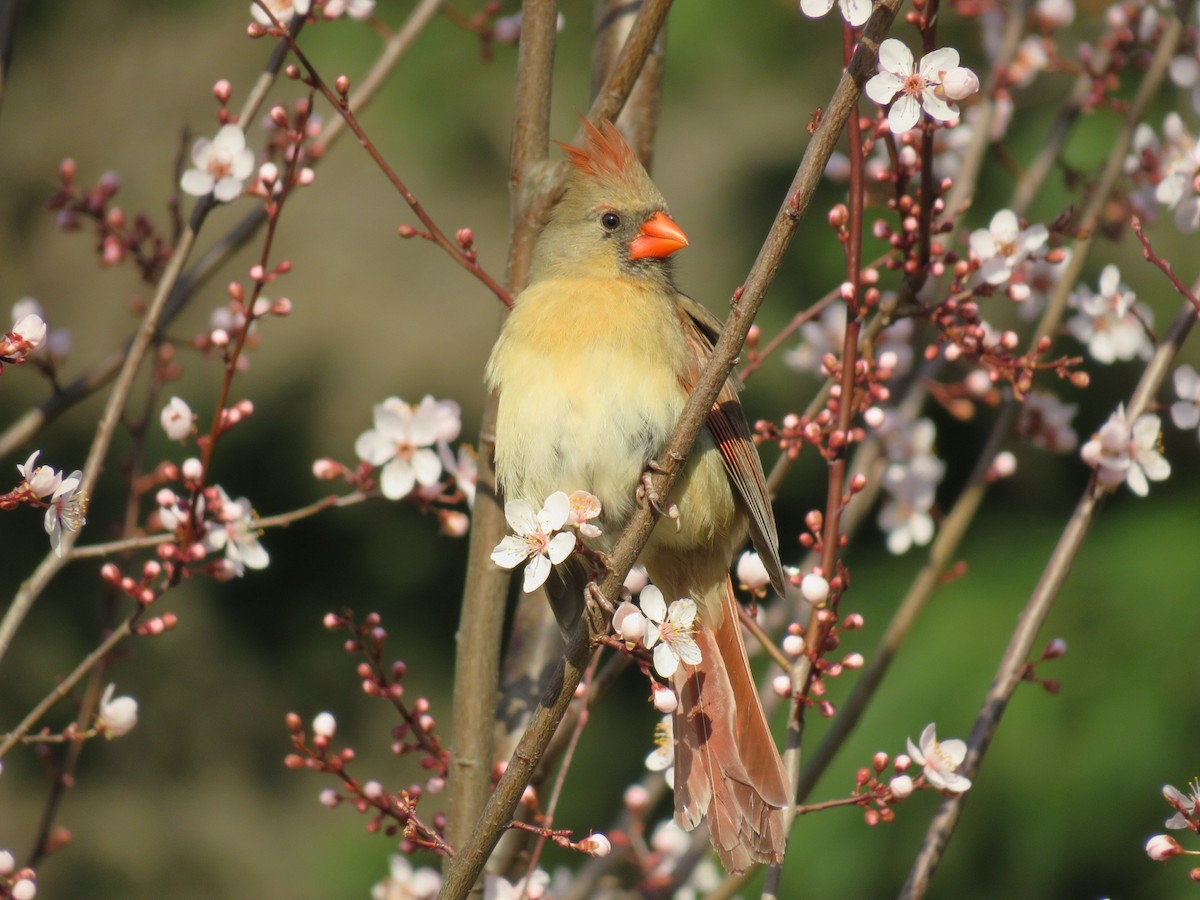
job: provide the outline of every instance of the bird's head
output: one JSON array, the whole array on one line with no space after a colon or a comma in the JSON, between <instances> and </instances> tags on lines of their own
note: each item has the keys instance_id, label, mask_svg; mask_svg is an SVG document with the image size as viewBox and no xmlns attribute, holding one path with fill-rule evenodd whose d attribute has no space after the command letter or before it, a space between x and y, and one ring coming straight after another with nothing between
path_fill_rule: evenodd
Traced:
<instances>
[{"instance_id":1,"label":"bird's head","mask_svg":"<svg viewBox=\"0 0 1200 900\"><path fill-rule=\"evenodd\" d=\"M535 276L588 275L603 277L647 277L670 285L669 256L689 243L683 232L668 215L664 199L637 158L614 125L605 120L598 129L584 119L585 140L582 149L562 144L571 167L566 189L539 240L534 259Z\"/></svg>"}]
</instances>

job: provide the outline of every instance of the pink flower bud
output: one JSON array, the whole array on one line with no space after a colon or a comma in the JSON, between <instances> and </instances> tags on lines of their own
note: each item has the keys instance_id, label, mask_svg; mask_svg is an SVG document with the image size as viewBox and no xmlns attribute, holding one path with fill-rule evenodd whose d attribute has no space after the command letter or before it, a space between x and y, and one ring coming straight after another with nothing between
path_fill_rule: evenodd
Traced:
<instances>
[{"instance_id":1,"label":"pink flower bud","mask_svg":"<svg viewBox=\"0 0 1200 900\"><path fill-rule=\"evenodd\" d=\"M369 799L378 799L383 796L384 791L382 785L377 781L369 781L363 785L362 794Z\"/></svg>"},{"instance_id":2,"label":"pink flower bud","mask_svg":"<svg viewBox=\"0 0 1200 900\"><path fill-rule=\"evenodd\" d=\"M742 554L739 558L736 571L739 582L743 588L752 591L756 591L766 588L770 583L770 577L760 556L756 552L749 551Z\"/></svg>"},{"instance_id":3,"label":"pink flower bud","mask_svg":"<svg viewBox=\"0 0 1200 900\"><path fill-rule=\"evenodd\" d=\"M636 565L631 568L624 581L624 586L632 594L638 594L649 583L646 571L644 567L640 565Z\"/></svg>"},{"instance_id":4,"label":"pink flower bud","mask_svg":"<svg viewBox=\"0 0 1200 900\"><path fill-rule=\"evenodd\" d=\"M335 82L335 88L339 94L345 95L350 90L350 79L345 75L344 74L337 76Z\"/></svg>"},{"instance_id":5,"label":"pink flower bud","mask_svg":"<svg viewBox=\"0 0 1200 900\"><path fill-rule=\"evenodd\" d=\"M7 877L15 870L15 859L10 851L4 850L0 852L0 876Z\"/></svg>"},{"instance_id":6,"label":"pink flower bud","mask_svg":"<svg viewBox=\"0 0 1200 900\"><path fill-rule=\"evenodd\" d=\"M788 634L782 641L782 649L788 655L794 657L799 657L804 651L805 643L803 638L797 635Z\"/></svg>"},{"instance_id":7,"label":"pink flower bud","mask_svg":"<svg viewBox=\"0 0 1200 900\"><path fill-rule=\"evenodd\" d=\"M630 602L626 601L619 605L613 616L613 631L628 643L639 643L644 637L646 625L646 619L637 606Z\"/></svg>"},{"instance_id":8,"label":"pink flower bud","mask_svg":"<svg viewBox=\"0 0 1200 900\"><path fill-rule=\"evenodd\" d=\"M861 668L864 664L864 656L860 653L855 652L847 655L842 661L842 666L847 669L854 670Z\"/></svg>"},{"instance_id":9,"label":"pink flower bud","mask_svg":"<svg viewBox=\"0 0 1200 900\"><path fill-rule=\"evenodd\" d=\"M340 477L345 470L344 466L340 463L332 459L325 458L314 461L312 468L313 475L320 480L332 480Z\"/></svg>"},{"instance_id":10,"label":"pink flower bud","mask_svg":"<svg viewBox=\"0 0 1200 900\"><path fill-rule=\"evenodd\" d=\"M37 890L35 882L28 878L21 878L11 885L10 889L12 900L34 900Z\"/></svg>"},{"instance_id":11,"label":"pink flower bud","mask_svg":"<svg viewBox=\"0 0 1200 900\"><path fill-rule=\"evenodd\" d=\"M1173 837L1163 834L1151 836L1144 847L1148 857L1155 861L1164 861L1172 857L1184 853L1183 848Z\"/></svg>"},{"instance_id":12,"label":"pink flower bud","mask_svg":"<svg viewBox=\"0 0 1200 900\"><path fill-rule=\"evenodd\" d=\"M335 789L325 789L320 792L319 796L319 800L322 805L328 808L334 808L339 805L342 799Z\"/></svg>"},{"instance_id":13,"label":"pink flower bud","mask_svg":"<svg viewBox=\"0 0 1200 900\"><path fill-rule=\"evenodd\" d=\"M231 97L231 85L229 81L225 79L220 79L213 85L213 95L221 104L227 104Z\"/></svg>"},{"instance_id":14,"label":"pink flower bud","mask_svg":"<svg viewBox=\"0 0 1200 900\"><path fill-rule=\"evenodd\" d=\"M649 793L645 788L640 785L632 785L625 790L624 799L624 803L627 809L636 814L642 812L648 807L650 799Z\"/></svg>"},{"instance_id":15,"label":"pink flower bud","mask_svg":"<svg viewBox=\"0 0 1200 900\"><path fill-rule=\"evenodd\" d=\"M1043 653L1043 659L1049 660L1059 658L1065 655L1067 651L1067 642L1061 638L1053 638L1047 645Z\"/></svg>"},{"instance_id":16,"label":"pink flower bud","mask_svg":"<svg viewBox=\"0 0 1200 900\"><path fill-rule=\"evenodd\" d=\"M203 465L200 459L194 457L190 457L182 462L180 470L182 475L185 480L191 482L197 482L203 477Z\"/></svg>"}]
</instances>

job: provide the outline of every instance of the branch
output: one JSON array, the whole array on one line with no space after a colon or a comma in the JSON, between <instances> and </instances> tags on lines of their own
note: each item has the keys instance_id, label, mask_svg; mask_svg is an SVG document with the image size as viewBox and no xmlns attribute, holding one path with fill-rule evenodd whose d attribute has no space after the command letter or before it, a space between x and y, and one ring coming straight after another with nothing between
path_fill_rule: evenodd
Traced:
<instances>
[{"instance_id":1,"label":"branch","mask_svg":"<svg viewBox=\"0 0 1200 900\"><path fill-rule=\"evenodd\" d=\"M468 559L457 641L454 680L452 762L454 775L450 779L450 813L447 834L452 845L461 847L477 824L490 786L496 702L505 605L510 574L491 563L490 554L507 529L496 491L493 463L497 397L489 396L480 430L476 504L472 519ZM538 222L528 213L539 188L536 175L548 152L550 103L557 20L557 0L526 0L523 11L510 168L512 222L507 281L514 297L526 283ZM466 889L477 879L483 861L466 882Z\"/></svg>"}]
</instances>

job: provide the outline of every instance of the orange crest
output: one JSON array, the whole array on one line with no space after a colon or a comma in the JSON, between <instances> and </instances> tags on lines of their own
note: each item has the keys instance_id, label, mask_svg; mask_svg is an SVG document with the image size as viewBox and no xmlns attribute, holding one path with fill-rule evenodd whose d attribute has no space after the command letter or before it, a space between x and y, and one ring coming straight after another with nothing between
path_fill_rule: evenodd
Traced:
<instances>
[{"instance_id":1,"label":"orange crest","mask_svg":"<svg viewBox=\"0 0 1200 900\"><path fill-rule=\"evenodd\" d=\"M602 121L599 129L581 115L585 138L583 149L560 143L573 167L582 174L597 180L623 180L636 179L642 170L641 164L616 127L608 120Z\"/></svg>"}]
</instances>

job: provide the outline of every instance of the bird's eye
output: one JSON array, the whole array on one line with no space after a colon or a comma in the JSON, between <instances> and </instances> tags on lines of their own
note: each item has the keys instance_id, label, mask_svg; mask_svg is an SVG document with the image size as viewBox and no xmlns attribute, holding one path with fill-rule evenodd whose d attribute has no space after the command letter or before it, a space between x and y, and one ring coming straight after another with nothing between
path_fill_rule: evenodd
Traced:
<instances>
[{"instance_id":1,"label":"bird's eye","mask_svg":"<svg viewBox=\"0 0 1200 900\"><path fill-rule=\"evenodd\" d=\"M615 213L610 211L603 214L601 218L601 223L604 228L609 231L614 231L620 227L621 221L620 217Z\"/></svg>"}]
</instances>

